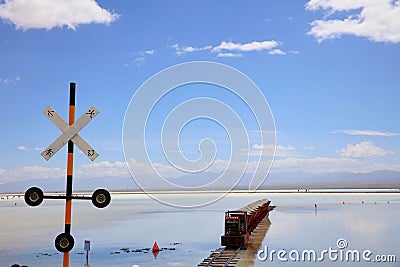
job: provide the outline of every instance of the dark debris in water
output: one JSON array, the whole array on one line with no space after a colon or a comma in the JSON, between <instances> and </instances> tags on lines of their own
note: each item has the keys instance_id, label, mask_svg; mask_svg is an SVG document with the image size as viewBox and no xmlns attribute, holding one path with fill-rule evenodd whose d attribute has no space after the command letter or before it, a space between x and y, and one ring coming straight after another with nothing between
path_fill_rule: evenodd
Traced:
<instances>
[{"instance_id":1,"label":"dark debris in water","mask_svg":"<svg viewBox=\"0 0 400 267\"><path fill-rule=\"evenodd\" d=\"M49 256L58 255L59 253L60 252L56 252L54 253L38 253L37 252L36 257L45 256Z\"/></svg>"},{"instance_id":2,"label":"dark debris in water","mask_svg":"<svg viewBox=\"0 0 400 267\"><path fill-rule=\"evenodd\" d=\"M132 249L125 247L126 248L121 248L119 249L120 251L113 251L109 253L112 254L121 254L121 251L123 252L128 253L147 253L152 250L150 249L152 248L146 248ZM176 242L168 244L173 247L163 247L158 250L161 251L166 251L168 250L173 251L177 249L173 246L182 245L182 243L180 242Z\"/></svg>"},{"instance_id":3,"label":"dark debris in water","mask_svg":"<svg viewBox=\"0 0 400 267\"><path fill-rule=\"evenodd\" d=\"M49 253L44 253L40 252L36 254L36 257L48 257L57 255L61 254L59 252ZM84 255L84 252L78 252L75 254L80 255Z\"/></svg>"}]
</instances>

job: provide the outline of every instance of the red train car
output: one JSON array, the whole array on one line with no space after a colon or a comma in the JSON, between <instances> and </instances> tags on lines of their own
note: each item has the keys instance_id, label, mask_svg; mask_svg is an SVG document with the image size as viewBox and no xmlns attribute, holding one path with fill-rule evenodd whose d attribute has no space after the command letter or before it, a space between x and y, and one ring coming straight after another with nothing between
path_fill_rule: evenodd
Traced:
<instances>
[{"instance_id":1,"label":"red train car","mask_svg":"<svg viewBox=\"0 0 400 267\"><path fill-rule=\"evenodd\" d=\"M275 206L270 206L270 201L267 199L262 199L248 205L238 210L230 211L225 212L225 234L221 238L221 245L228 247L240 247L244 245L249 241L249 237L252 232L257 226L260 222Z\"/></svg>"}]
</instances>

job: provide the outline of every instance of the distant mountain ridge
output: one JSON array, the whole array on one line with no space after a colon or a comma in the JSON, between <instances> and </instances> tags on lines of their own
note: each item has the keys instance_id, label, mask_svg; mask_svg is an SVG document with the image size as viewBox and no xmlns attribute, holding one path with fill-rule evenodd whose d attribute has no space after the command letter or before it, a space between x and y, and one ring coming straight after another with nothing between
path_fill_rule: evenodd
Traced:
<instances>
[{"instance_id":1,"label":"distant mountain ridge","mask_svg":"<svg viewBox=\"0 0 400 267\"><path fill-rule=\"evenodd\" d=\"M271 172L267 179L259 189L346 189L350 188L359 189L366 189L370 188L377 189L400 189L400 172L384 170L365 173L355 173L345 172L314 174L306 173L298 173L294 172L278 173ZM131 177L100 177L96 178L74 178L74 191L92 191L98 188L106 188L110 190L138 190L139 188ZM29 187L36 186L41 188L46 192L64 192L65 188L65 179L61 178L59 179L32 179L24 181L17 181L0 184L0 193L21 192L25 192ZM206 183L211 182L218 177L218 173L205 172L195 177L198 182L194 183L193 176L189 175L168 179L169 181L184 187L186 186L190 187ZM251 176L247 173L237 185L234 189L247 189ZM160 188L154 187L153 190L165 190L165 188ZM234 173L230 175L238 175ZM214 188L217 190L222 188Z\"/></svg>"}]
</instances>

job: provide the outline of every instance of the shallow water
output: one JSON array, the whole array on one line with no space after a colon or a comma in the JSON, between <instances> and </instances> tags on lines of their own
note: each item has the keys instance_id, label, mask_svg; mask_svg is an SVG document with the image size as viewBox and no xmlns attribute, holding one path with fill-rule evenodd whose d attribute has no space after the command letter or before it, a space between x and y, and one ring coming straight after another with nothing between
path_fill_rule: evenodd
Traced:
<instances>
[{"instance_id":1,"label":"shallow water","mask_svg":"<svg viewBox=\"0 0 400 267\"><path fill-rule=\"evenodd\" d=\"M374 255L395 255L398 263L351 262L331 261L326 256L323 262L294 261L284 262L275 258L262 261L255 255L247 255L249 266L279 266L283 265L320 266L400 266L400 194L390 193L341 193L265 193L249 194L242 193L229 195L216 203L199 208L191 209L174 208L161 204L145 195L114 195L111 205L104 209L97 209L86 201L73 201L72 234L75 239L75 246L71 253L71 266L85 266L85 258L82 254L84 239L91 240L91 251L89 257L90 267L113 266L131 266L135 264L141 266L196 266L213 250L219 247L220 236L223 232L223 218L225 210L239 208L261 198L269 198L273 204L279 206L268 216L271 223L260 247L261 249L293 251L314 250L318 253L330 247L337 249L336 241L341 238L346 240L348 245L346 249L371 250ZM64 201L46 200L40 207L27 207L21 197L0 201L0 267L8 267L14 262L31 266L62 266L62 254L58 254L54 247L54 238L63 231L64 221ZM172 249L161 251L155 260L152 253L136 252L125 253L121 248L128 248L132 250L151 247L155 241L162 247ZM201 198L208 199L210 194L183 195L170 195L171 198ZM319 206L315 211L314 202Z\"/></svg>"}]
</instances>

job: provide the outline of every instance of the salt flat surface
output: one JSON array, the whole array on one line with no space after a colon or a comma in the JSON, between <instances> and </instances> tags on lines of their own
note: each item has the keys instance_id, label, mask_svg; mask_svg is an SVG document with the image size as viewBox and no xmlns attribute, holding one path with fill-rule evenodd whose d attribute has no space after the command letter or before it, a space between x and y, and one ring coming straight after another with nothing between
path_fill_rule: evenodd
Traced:
<instances>
[{"instance_id":1,"label":"salt flat surface","mask_svg":"<svg viewBox=\"0 0 400 267\"><path fill-rule=\"evenodd\" d=\"M143 194L127 195L114 194L110 206L104 209L95 209L89 201L73 201L72 234L75 239L75 246L71 253L71 266L85 266L85 257L82 253L84 240L91 240L92 248L89 257L89 266L95 267L108 266L195 266L208 256L210 251L220 247L220 237L223 233L223 224L224 210L239 208L261 198L269 198L277 207L269 216L270 224L260 247L277 250L314 250L319 252L330 247L335 248L338 239L346 239L349 249L370 250L377 254L392 254L397 256L397 263L377 263L369 262L367 266L399 266L400 262L400 193L258 193L254 194L238 193L229 195L218 202L198 208L190 209L175 208L164 205ZM15 197L0 201L0 267L7 267L14 263L24 264L30 267L62 266L62 254L58 254L54 246L54 238L64 230L64 201L46 200L41 206L33 208L26 205L22 198ZM259 260L256 255L247 255L249 266L290 266L294 264L302 266L364 266L366 262L334 262L327 260L323 262L282 262L276 259L263 261ZM120 248L127 248L131 251L151 247L155 241L162 247L169 249L161 251L155 260L152 253L138 252L124 252ZM187 199L189 204L194 198L208 199L208 194L177 194L168 197ZM314 208L315 202L319 208Z\"/></svg>"}]
</instances>

